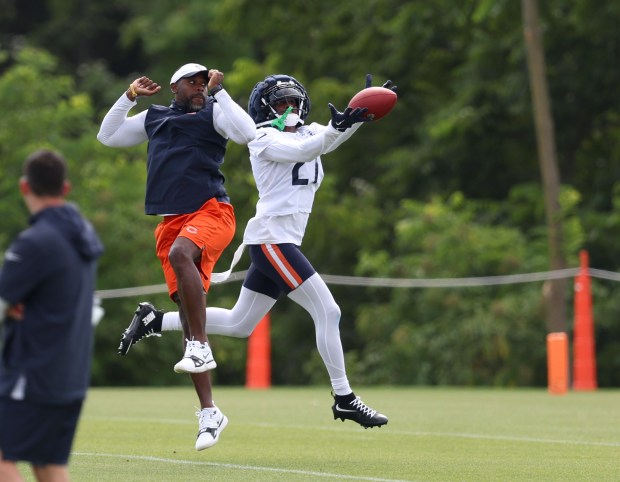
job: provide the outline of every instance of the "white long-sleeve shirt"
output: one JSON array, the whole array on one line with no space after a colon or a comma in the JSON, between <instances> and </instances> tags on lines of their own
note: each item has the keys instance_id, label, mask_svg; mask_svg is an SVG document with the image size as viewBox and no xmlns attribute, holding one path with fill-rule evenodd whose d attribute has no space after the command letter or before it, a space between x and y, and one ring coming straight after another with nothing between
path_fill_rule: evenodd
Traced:
<instances>
[{"instance_id":1,"label":"white long-sleeve shirt","mask_svg":"<svg viewBox=\"0 0 620 482\"><path fill-rule=\"evenodd\" d=\"M255 139L248 144L251 164L259 195L255 216L248 221L244 235L244 244L283 243L291 243L301 245L316 192L320 186L324 173L320 156L334 150L351 136L362 124L358 124L342 133L330 126L313 123L308 126L302 126L294 133L280 131L274 128L264 128L257 131Z\"/></svg>"}]
</instances>

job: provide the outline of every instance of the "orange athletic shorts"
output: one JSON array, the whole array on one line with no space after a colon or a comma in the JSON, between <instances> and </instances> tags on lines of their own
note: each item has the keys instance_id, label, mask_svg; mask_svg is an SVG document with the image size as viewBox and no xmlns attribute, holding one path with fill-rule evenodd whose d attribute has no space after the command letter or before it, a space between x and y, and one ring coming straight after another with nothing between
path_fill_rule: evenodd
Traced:
<instances>
[{"instance_id":1,"label":"orange athletic shorts","mask_svg":"<svg viewBox=\"0 0 620 482\"><path fill-rule=\"evenodd\" d=\"M177 279L168 257L172 245L177 237L186 237L203 250L200 262L196 264L201 276L205 292L208 292L212 272L217 261L225 249L233 239L236 227L236 221L233 207L230 203L218 202L214 197L203 205L198 211L188 214L165 216L163 220L157 225L154 233L156 241L156 253L161 263L171 299L177 293Z\"/></svg>"}]
</instances>

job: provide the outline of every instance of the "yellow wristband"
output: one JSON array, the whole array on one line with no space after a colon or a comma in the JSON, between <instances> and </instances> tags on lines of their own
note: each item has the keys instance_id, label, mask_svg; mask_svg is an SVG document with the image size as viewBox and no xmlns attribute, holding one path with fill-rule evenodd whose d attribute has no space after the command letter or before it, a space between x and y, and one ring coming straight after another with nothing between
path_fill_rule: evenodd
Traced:
<instances>
[{"instance_id":1,"label":"yellow wristband","mask_svg":"<svg viewBox=\"0 0 620 482\"><path fill-rule=\"evenodd\" d=\"M138 95L133 86L133 83L130 83L129 88L130 92L135 99L136 97L137 99Z\"/></svg>"}]
</instances>

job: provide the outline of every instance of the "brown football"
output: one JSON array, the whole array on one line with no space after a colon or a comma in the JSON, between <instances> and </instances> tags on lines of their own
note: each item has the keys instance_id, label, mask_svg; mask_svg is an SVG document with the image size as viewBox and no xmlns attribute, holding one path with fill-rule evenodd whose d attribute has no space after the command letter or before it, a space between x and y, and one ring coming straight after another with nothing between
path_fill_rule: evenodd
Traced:
<instances>
[{"instance_id":1,"label":"brown football","mask_svg":"<svg viewBox=\"0 0 620 482\"><path fill-rule=\"evenodd\" d=\"M397 102L397 94L388 88L380 87L370 87L362 90L353 97L349 103L349 107L364 107L368 108L366 117L373 121L381 119L391 111Z\"/></svg>"}]
</instances>

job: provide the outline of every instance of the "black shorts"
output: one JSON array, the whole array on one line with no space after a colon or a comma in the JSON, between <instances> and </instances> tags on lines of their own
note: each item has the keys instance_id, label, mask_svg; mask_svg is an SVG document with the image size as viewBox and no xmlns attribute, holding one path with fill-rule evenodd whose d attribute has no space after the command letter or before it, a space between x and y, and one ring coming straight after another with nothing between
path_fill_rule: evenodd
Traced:
<instances>
[{"instance_id":1,"label":"black shorts","mask_svg":"<svg viewBox=\"0 0 620 482\"><path fill-rule=\"evenodd\" d=\"M316 272L311 264L301 251L299 246L290 243L248 245L250 257L252 262L242 285L256 292L261 293L276 299L282 294L287 294L296 288Z\"/></svg>"},{"instance_id":2,"label":"black shorts","mask_svg":"<svg viewBox=\"0 0 620 482\"><path fill-rule=\"evenodd\" d=\"M4 460L29 462L34 465L67 465L82 406L82 400L67 404L57 405L38 404L26 401L0 398L0 448Z\"/></svg>"}]
</instances>

